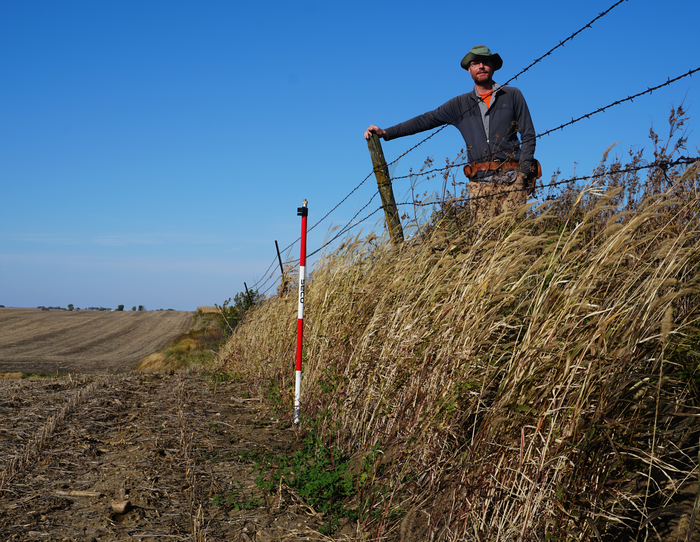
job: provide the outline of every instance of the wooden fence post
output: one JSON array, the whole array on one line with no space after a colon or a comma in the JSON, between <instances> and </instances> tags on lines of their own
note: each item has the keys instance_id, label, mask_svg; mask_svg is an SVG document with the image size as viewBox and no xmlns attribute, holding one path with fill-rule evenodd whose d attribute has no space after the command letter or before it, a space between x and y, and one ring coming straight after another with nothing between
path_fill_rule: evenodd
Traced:
<instances>
[{"instance_id":1,"label":"wooden fence post","mask_svg":"<svg viewBox=\"0 0 700 542\"><path fill-rule=\"evenodd\" d=\"M280 268L281 272L281 283L279 289L279 297L281 298L286 293L288 284L287 279L283 265L279 248L277 240L275 240L275 244Z\"/></svg>"},{"instance_id":2,"label":"wooden fence post","mask_svg":"<svg viewBox=\"0 0 700 542\"><path fill-rule=\"evenodd\" d=\"M375 175L385 214L386 223L394 246L400 245L404 240L402 227L399 216L394 196L390 177L379 137L373 133L367 142L373 165Z\"/></svg>"},{"instance_id":3,"label":"wooden fence post","mask_svg":"<svg viewBox=\"0 0 700 542\"><path fill-rule=\"evenodd\" d=\"M246 295L248 299L250 305L254 304L252 299L246 283L244 281L245 292L246 290Z\"/></svg>"}]
</instances>

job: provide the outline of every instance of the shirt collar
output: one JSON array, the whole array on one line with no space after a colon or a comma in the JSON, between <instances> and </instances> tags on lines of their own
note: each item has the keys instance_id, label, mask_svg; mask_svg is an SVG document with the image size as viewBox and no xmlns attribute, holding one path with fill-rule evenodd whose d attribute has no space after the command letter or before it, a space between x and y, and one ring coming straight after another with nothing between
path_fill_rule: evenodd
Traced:
<instances>
[{"instance_id":1,"label":"shirt collar","mask_svg":"<svg viewBox=\"0 0 700 542\"><path fill-rule=\"evenodd\" d=\"M495 96L498 91L504 86L496 83L493 83L492 90L492 96ZM478 98L480 95L478 91L477 92L476 87L474 87L473 91L473 95Z\"/></svg>"}]
</instances>

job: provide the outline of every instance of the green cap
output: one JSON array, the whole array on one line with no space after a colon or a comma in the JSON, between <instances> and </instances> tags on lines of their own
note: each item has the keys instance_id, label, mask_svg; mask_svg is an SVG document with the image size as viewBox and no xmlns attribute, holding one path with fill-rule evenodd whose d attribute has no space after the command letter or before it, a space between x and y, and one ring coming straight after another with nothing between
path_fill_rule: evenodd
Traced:
<instances>
[{"instance_id":1,"label":"green cap","mask_svg":"<svg viewBox=\"0 0 700 542\"><path fill-rule=\"evenodd\" d=\"M494 72L495 71L501 68L503 63L501 57L497 54L492 54L489 48L484 45L477 45L472 48L467 55L465 55L461 62L461 67L467 70L470 63L480 57L483 58L489 58L493 63Z\"/></svg>"}]
</instances>

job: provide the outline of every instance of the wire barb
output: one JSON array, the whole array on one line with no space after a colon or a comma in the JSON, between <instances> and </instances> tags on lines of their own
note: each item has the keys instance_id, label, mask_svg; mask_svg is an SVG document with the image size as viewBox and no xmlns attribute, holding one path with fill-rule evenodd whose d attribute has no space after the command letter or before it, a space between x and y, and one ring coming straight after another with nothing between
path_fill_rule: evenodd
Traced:
<instances>
[{"instance_id":1,"label":"wire barb","mask_svg":"<svg viewBox=\"0 0 700 542\"><path fill-rule=\"evenodd\" d=\"M666 82L625 98L611 103L594 111L581 116L537 135L537 139L563 129L598 113L605 112L611 108L646 94L651 94L656 90L669 85L683 78L691 76L700 70L700 67L690 70L684 74L674 78L667 78ZM506 85L521 76L576 36L612 11L616 7L628 0L619 0L589 22L535 60L528 66L506 81ZM375 192L368 202L362 207L338 233L316 250L310 253L309 257L313 256L328 246L343 235L383 209L381 206L363 218L353 223L359 214L369 206L379 192ZM319 220L309 228L309 232L313 230L337 209L371 177L372 171L339 202ZM424 176L434 173L443 172L451 168L465 166L464 162L409 175L392 177L392 181L401 179ZM387 165L394 165L402 158L425 143L452 123L448 123L405 151ZM683 163L690 164L700 160L696 158L683 158L673 163L662 164L658 162L633 169L620 170L620 172L629 172L651 167L669 167ZM275 272L269 273L277 261L275 257L270 265L253 287L259 290L277 276ZM542 188L552 187L581 180L594 178L599 175L577 177L560 181L555 181L547 185L542 185ZM286 252L302 239L299 237L281 251ZM396 205L433 205L436 203L418 204L409 202ZM509 190L483 197L493 197L513 191ZM291 266L300 260L296 259L284 263ZM458 202L469 201L469 197L452 200ZM264 291L263 295L273 287L274 283ZM466 115L469 111L461 112L461 116Z\"/></svg>"}]
</instances>

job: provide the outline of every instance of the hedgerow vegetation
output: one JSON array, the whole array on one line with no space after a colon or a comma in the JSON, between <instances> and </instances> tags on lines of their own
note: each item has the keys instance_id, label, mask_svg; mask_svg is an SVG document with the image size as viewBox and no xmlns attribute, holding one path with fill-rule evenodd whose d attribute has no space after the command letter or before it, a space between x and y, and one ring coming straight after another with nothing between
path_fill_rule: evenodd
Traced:
<instances>
[{"instance_id":1,"label":"hedgerow vegetation","mask_svg":"<svg viewBox=\"0 0 700 542\"><path fill-rule=\"evenodd\" d=\"M413 230L399 250L375 235L350 239L317 263L306 296L302 427L313 427L315 437L347 460L354 490L344 507L355 512L367 539L414 540L566 540L671 538L690 539L700 504L696 499L700 429L700 330L700 245L698 207L699 165L646 167L641 153L631 153L628 164L606 158L588 182L572 186L541 204L476 225L467 207L447 198L426 224ZM272 390L282 409L292 415L297 300L294 294L266 299L246 315L220 354L219 364L245 377L262 395ZM682 107L672 111L670 135L665 140L651 132L655 160L664 163L685 150Z\"/></svg>"}]
</instances>

